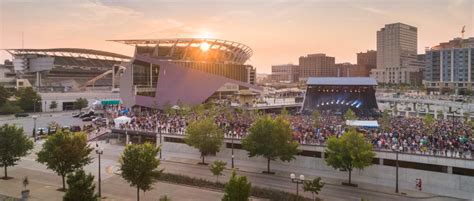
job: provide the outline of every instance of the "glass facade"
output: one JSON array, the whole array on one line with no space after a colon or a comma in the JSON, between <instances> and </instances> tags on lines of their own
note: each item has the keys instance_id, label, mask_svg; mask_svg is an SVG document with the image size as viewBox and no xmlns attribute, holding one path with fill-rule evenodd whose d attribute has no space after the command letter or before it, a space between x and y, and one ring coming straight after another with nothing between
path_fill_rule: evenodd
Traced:
<instances>
[{"instance_id":1,"label":"glass facade","mask_svg":"<svg viewBox=\"0 0 474 201\"><path fill-rule=\"evenodd\" d=\"M135 61L132 65L133 73L133 85L135 90L135 94L138 95L144 96L155 97L155 93L159 75L160 70L160 66L155 64L151 64L146 62L139 61Z\"/></svg>"}]
</instances>

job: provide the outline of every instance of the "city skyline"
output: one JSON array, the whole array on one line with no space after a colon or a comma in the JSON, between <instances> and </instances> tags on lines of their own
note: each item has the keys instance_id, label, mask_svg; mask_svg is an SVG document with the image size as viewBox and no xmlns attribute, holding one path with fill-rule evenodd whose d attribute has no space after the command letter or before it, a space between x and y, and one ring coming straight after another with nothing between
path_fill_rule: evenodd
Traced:
<instances>
[{"instance_id":1,"label":"city skyline","mask_svg":"<svg viewBox=\"0 0 474 201\"><path fill-rule=\"evenodd\" d=\"M95 49L131 55L134 47L105 41L115 39L136 39L198 37L225 39L241 42L255 51L248 63L256 67L258 73L270 73L272 65L289 63L298 64L298 58L307 54L322 53L336 58L336 63L348 62L356 63L356 53L376 49L376 32L386 24L401 22L418 28L418 53L424 53L424 49L461 36L461 27L466 25L465 38L473 35L473 15L474 3L470 0L444 1L375 1L364 0L356 1L234 1L155 1L151 2L145 1L68 1L50 0L48 4L36 0L18 2L7 0L1 0L0 5L1 36L0 49L13 48L39 48L72 47ZM0 56L2 60L11 57L3 51Z\"/></svg>"}]
</instances>

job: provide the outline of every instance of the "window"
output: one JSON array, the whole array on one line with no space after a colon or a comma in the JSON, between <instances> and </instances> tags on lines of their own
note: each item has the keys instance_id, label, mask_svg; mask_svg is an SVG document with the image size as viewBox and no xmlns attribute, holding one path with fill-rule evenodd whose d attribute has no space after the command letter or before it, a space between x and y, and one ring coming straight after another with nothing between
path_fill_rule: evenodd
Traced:
<instances>
[{"instance_id":1,"label":"window","mask_svg":"<svg viewBox=\"0 0 474 201\"><path fill-rule=\"evenodd\" d=\"M133 69L133 86L135 87L136 93L137 95L154 97L158 80L160 68L159 65L152 64L140 61L135 61L132 67Z\"/></svg>"}]
</instances>

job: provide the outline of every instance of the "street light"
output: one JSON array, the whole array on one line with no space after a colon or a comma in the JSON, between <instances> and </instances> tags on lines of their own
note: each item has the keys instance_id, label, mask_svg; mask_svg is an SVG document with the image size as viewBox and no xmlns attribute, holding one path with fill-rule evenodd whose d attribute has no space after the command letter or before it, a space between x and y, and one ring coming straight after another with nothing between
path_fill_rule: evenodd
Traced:
<instances>
[{"instance_id":1,"label":"street light","mask_svg":"<svg viewBox=\"0 0 474 201\"><path fill-rule=\"evenodd\" d=\"M394 147L393 147L395 151L396 155L396 185L395 192L398 193L399 193L399 165L398 155L402 148L402 147L398 145L394 145Z\"/></svg>"},{"instance_id":2,"label":"street light","mask_svg":"<svg viewBox=\"0 0 474 201\"><path fill-rule=\"evenodd\" d=\"M34 115L32 117L34 121L33 135L34 141L35 143L37 141L36 126L36 121L38 116Z\"/></svg>"},{"instance_id":3,"label":"street light","mask_svg":"<svg viewBox=\"0 0 474 201\"><path fill-rule=\"evenodd\" d=\"M95 149L97 156L98 154L98 192L99 198L103 198L101 196L101 155L103 154L103 150L104 150L102 146L98 146L100 145L96 143L96 151Z\"/></svg>"},{"instance_id":4,"label":"street light","mask_svg":"<svg viewBox=\"0 0 474 201\"><path fill-rule=\"evenodd\" d=\"M231 161L231 168L234 168L234 136L236 133L236 131L232 131L234 132L231 131L231 155L232 154L231 158L232 156Z\"/></svg>"},{"instance_id":5,"label":"street light","mask_svg":"<svg viewBox=\"0 0 474 201\"><path fill-rule=\"evenodd\" d=\"M296 200L300 199L299 198L299 184L303 184L305 180L305 179L304 175L300 175L299 178L296 178L296 175L293 173L291 173L290 176L292 182L295 183L296 183Z\"/></svg>"}]
</instances>

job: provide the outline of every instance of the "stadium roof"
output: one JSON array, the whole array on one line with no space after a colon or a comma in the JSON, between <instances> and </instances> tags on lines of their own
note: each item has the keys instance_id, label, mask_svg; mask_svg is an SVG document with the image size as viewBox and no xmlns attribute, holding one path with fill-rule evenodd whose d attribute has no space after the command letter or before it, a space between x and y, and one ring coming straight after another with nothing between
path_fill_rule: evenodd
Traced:
<instances>
[{"instance_id":1,"label":"stadium roof","mask_svg":"<svg viewBox=\"0 0 474 201\"><path fill-rule=\"evenodd\" d=\"M87 49L75 48L53 48L49 49L4 49L8 52L13 55L26 55L30 54L41 55L51 56L66 57L80 57L100 59L121 60L127 60L131 58L131 57L125 55L114 53L98 50ZM97 58L101 56L103 58Z\"/></svg>"},{"instance_id":2,"label":"stadium roof","mask_svg":"<svg viewBox=\"0 0 474 201\"><path fill-rule=\"evenodd\" d=\"M208 55L214 57L218 61L241 63L245 63L253 54L253 50L249 47L241 43L228 40L201 38L173 38L169 39L138 39L116 40L109 40L107 41L117 42L130 45L139 46L146 46L156 48L152 51L155 56L160 56L166 48L171 49L166 51L165 50L167 59L178 60L189 60L192 56L191 49L195 48L199 48L202 44L207 43L208 45L208 49L213 52L221 52L218 54L214 54Z\"/></svg>"},{"instance_id":3,"label":"stadium roof","mask_svg":"<svg viewBox=\"0 0 474 201\"><path fill-rule=\"evenodd\" d=\"M377 84L376 80L374 78L366 77L309 77L307 81L307 85L319 85L336 86L340 85L341 86L376 86Z\"/></svg>"}]
</instances>

